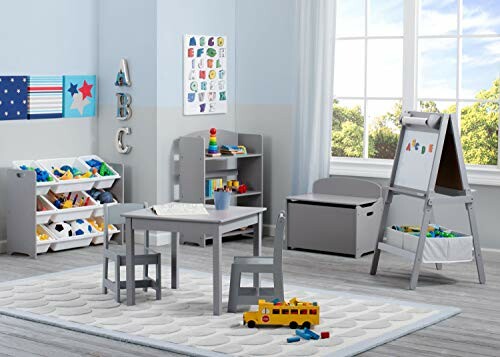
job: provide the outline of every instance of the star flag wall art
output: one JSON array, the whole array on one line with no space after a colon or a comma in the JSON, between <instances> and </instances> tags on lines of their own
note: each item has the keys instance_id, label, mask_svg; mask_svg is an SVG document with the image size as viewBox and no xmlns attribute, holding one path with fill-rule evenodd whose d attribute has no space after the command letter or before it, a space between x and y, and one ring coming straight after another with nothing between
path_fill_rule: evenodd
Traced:
<instances>
[{"instance_id":1,"label":"star flag wall art","mask_svg":"<svg viewBox=\"0 0 500 357\"><path fill-rule=\"evenodd\" d=\"M0 76L0 120L18 120L27 118L28 98L28 76Z\"/></svg>"},{"instance_id":2,"label":"star flag wall art","mask_svg":"<svg viewBox=\"0 0 500 357\"><path fill-rule=\"evenodd\" d=\"M60 118L62 117L62 105L63 99L62 95L63 83L63 76L29 76L28 83L28 119L37 119Z\"/></svg>"},{"instance_id":3,"label":"star flag wall art","mask_svg":"<svg viewBox=\"0 0 500 357\"><path fill-rule=\"evenodd\" d=\"M96 115L96 76L89 75L89 76L71 76L63 76L63 117L67 118L72 117L91 117Z\"/></svg>"}]
</instances>

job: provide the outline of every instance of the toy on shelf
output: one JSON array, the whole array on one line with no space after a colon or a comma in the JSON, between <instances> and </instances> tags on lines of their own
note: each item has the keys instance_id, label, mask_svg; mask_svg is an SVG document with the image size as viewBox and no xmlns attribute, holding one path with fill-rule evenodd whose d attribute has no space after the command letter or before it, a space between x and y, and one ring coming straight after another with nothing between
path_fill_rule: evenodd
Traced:
<instances>
[{"instance_id":1,"label":"toy on shelf","mask_svg":"<svg viewBox=\"0 0 500 357\"><path fill-rule=\"evenodd\" d=\"M218 157L222 155L219 151L217 143L216 134L216 129L211 127L210 132L209 143L206 155L210 157Z\"/></svg>"},{"instance_id":2,"label":"toy on shelf","mask_svg":"<svg viewBox=\"0 0 500 357\"><path fill-rule=\"evenodd\" d=\"M101 204L107 204L112 203L115 201L113 196L110 192L106 191L103 191L93 188L91 190L87 191L87 195L88 193L93 199L97 201Z\"/></svg>"},{"instance_id":3,"label":"toy on shelf","mask_svg":"<svg viewBox=\"0 0 500 357\"><path fill-rule=\"evenodd\" d=\"M101 176L114 176L115 174L105 162L94 159L91 159L86 161L87 165L88 165L94 169L96 169L98 174Z\"/></svg>"},{"instance_id":4,"label":"toy on shelf","mask_svg":"<svg viewBox=\"0 0 500 357\"><path fill-rule=\"evenodd\" d=\"M52 171L55 176L60 180L66 180L79 179L96 177L97 171L94 167L91 171L81 172L78 168L68 165L64 165L59 168L52 167Z\"/></svg>"},{"instance_id":5,"label":"toy on shelf","mask_svg":"<svg viewBox=\"0 0 500 357\"><path fill-rule=\"evenodd\" d=\"M258 303L258 311L251 311L243 313L243 324L248 326L249 328L253 328L258 325L280 325L284 326L288 325L291 329L296 329L300 326L304 329L308 329L313 325L319 324L320 308L316 302L303 302L293 298L287 303L286 301L281 302L277 299L273 300L273 302L267 302L261 298Z\"/></svg>"},{"instance_id":6,"label":"toy on shelf","mask_svg":"<svg viewBox=\"0 0 500 357\"><path fill-rule=\"evenodd\" d=\"M71 228L73 235L74 236L78 236L93 233L93 227L90 223L83 219L77 219L75 220L70 222Z\"/></svg>"},{"instance_id":7,"label":"toy on shelf","mask_svg":"<svg viewBox=\"0 0 500 357\"><path fill-rule=\"evenodd\" d=\"M227 183L227 187L231 189L233 191L237 191L240 185L240 182L237 180L228 180Z\"/></svg>"},{"instance_id":8,"label":"toy on shelf","mask_svg":"<svg viewBox=\"0 0 500 357\"><path fill-rule=\"evenodd\" d=\"M49 190L47 197L52 204L58 209L68 209L70 208L88 206L90 203L90 197L85 198L84 200L83 196L77 193L72 196L71 192L66 195L64 194L56 194Z\"/></svg>"},{"instance_id":9,"label":"toy on shelf","mask_svg":"<svg viewBox=\"0 0 500 357\"><path fill-rule=\"evenodd\" d=\"M247 150L245 146L241 145L222 145L220 150L221 154L228 155L243 155L247 154Z\"/></svg>"},{"instance_id":10,"label":"toy on shelf","mask_svg":"<svg viewBox=\"0 0 500 357\"><path fill-rule=\"evenodd\" d=\"M241 194L246 193L248 190L248 188L246 184L243 184L239 185L239 186L237 190L238 193Z\"/></svg>"},{"instance_id":11,"label":"toy on shelf","mask_svg":"<svg viewBox=\"0 0 500 357\"><path fill-rule=\"evenodd\" d=\"M43 170L39 168L34 168L29 166L23 165L22 164L19 168L22 170L27 171L34 171L36 174L36 181L39 182L50 182L54 181L53 177L45 170Z\"/></svg>"},{"instance_id":12,"label":"toy on shelf","mask_svg":"<svg viewBox=\"0 0 500 357\"><path fill-rule=\"evenodd\" d=\"M431 238L456 238L456 234L450 230L444 229L438 225L430 224L427 229L426 237ZM399 226L393 225L392 229L402 232L408 233L415 236L420 236L420 226Z\"/></svg>"},{"instance_id":13,"label":"toy on shelf","mask_svg":"<svg viewBox=\"0 0 500 357\"><path fill-rule=\"evenodd\" d=\"M68 223L64 222L61 222L57 223L52 223L48 226L49 230L53 233L57 240L58 239L72 237L73 233L71 227Z\"/></svg>"}]
</instances>

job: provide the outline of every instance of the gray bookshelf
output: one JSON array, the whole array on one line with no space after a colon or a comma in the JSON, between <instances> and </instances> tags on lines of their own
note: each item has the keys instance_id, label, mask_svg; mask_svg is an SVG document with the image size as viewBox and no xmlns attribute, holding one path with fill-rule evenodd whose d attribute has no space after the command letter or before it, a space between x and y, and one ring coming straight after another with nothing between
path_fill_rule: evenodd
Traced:
<instances>
[{"instance_id":1,"label":"gray bookshelf","mask_svg":"<svg viewBox=\"0 0 500 357\"><path fill-rule=\"evenodd\" d=\"M217 142L219 146L224 145L244 145L247 150L247 155L223 155L219 157L206 157L206 151L208 146L209 132L208 127L207 130L192 133L179 139L179 198L180 202L214 204L213 198L205 197L205 183L207 179L222 178L224 182L228 180L239 180L240 184L247 184L248 192L241 194L233 194L231 205L263 207L263 136L259 134L248 134L222 130L217 130ZM205 247L207 240L212 238L207 236L200 236L187 232L181 235L180 243L190 242ZM225 237L252 233L252 228L244 230L239 230L227 233Z\"/></svg>"}]
</instances>

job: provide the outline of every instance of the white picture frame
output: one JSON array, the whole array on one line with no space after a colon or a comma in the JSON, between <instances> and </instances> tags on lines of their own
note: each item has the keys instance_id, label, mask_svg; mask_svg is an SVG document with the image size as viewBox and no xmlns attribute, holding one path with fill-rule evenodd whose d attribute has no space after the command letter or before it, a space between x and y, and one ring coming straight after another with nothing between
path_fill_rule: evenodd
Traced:
<instances>
[{"instance_id":1,"label":"white picture frame","mask_svg":"<svg viewBox=\"0 0 500 357\"><path fill-rule=\"evenodd\" d=\"M184 61L183 76L183 101L184 115L225 114L228 110L228 83L227 78L228 74L227 67L227 37L222 35L198 35L188 34L184 36L183 57Z\"/></svg>"}]
</instances>

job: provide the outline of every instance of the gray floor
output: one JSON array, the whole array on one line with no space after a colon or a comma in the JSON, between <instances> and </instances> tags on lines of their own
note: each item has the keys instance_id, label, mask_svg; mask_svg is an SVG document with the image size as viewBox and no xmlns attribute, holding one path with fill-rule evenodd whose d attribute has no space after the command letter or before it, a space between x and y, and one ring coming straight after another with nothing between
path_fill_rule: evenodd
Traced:
<instances>
[{"instance_id":1,"label":"gray floor","mask_svg":"<svg viewBox=\"0 0 500 357\"><path fill-rule=\"evenodd\" d=\"M423 269L418 289L414 291L407 291L409 264L387 254L383 254L378 275L374 278L368 274L371 259L369 255L357 260L350 258L299 251L284 251L285 291L287 282L292 284L329 289L346 290L359 293L400 298L421 302L457 306L464 311L458 316L366 352L362 356L472 356L500 356L500 252L484 252L488 285L478 285L474 263L465 263L446 266L439 273L430 264ZM165 352L87 335L6 317L0 317L0 356L127 356L168 356ZM19 256L0 255L0 281L12 280L41 274L101 263L101 246L81 249L44 255L35 260ZM211 271L211 247L203 248L191 246L180 246L180 267ZM223 246L224 270L228 274L231 259L233 255L251 254L251 240L226 241ZM271 253L271 239L265 239L263 252ZM164 262L168 263L169 254L164 254ZM168 265L164 265L164 274L168 274ZM170 252L167 247L160 250L165 253Z\"/></svg>"}]
</instances>

